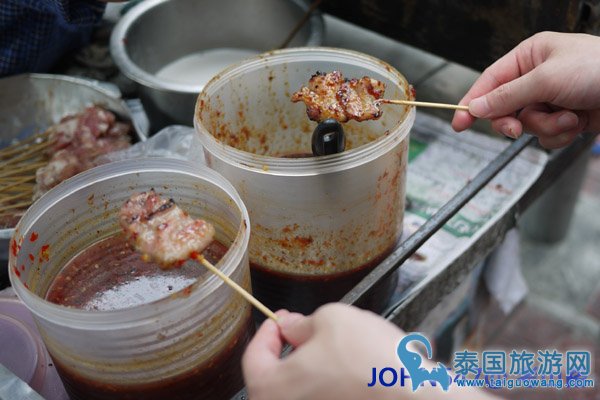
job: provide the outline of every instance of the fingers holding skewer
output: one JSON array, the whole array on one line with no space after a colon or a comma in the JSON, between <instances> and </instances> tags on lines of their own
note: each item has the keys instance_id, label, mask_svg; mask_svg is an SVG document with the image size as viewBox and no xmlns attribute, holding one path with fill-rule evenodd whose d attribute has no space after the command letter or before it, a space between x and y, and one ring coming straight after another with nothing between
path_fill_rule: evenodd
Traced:
<instances>
[{"instance_id":1,"label":"fingers holding skewer","mask_svg":"<svg viewBox=\"0 0 600 400\"><path fill-rule=\"evenodd\" d=\"M392 104L413 106L417 106L434 108L449 109L467 111L469 111L469 107L464 105L450 104L430 102L426 102L405 100L382 99L377 101L380 103L387 104Z\"/></svg>"},{"instance_id":2,"label":"fingers holding skewer","mask_svg":"<svg viewBox=\"0 0 600 400\"><path fill-rule=\"evenodd\" d=\"M341 123L351 120L362 121L378 119L382 115L381 104L388 104L439 108L469 111L468 106L451 104L424 102L400 99L384 99L385 87L384 82L365 76L359 79L346 79L338 70L328 73L316 72L309 80L308 84L293 94L291 98L292 102L304 102L307 108L307 115L312 121L321 122L330 118L334 119Z\"/></svg>"}]
</instances>

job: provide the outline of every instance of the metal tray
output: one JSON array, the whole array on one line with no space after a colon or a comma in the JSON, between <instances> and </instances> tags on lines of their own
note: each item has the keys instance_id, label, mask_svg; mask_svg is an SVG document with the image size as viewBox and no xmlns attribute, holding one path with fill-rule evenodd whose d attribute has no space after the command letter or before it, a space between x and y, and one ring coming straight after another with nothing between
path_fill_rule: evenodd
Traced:
<instances>
[{"instance_id":1,"label":"metal tray","mask_svg":"<svg viewBox=\"0 0 600 400\"><path fill-rule=\"evenodd\" d=\"M101 82L68 76L44 74L23 74L0 79L0 148L7 146L15 140L21 140L33 134L42 132L49 126L56 123L65 115L80 112L87 106L94 104L100 105L114 112L121 119L131 121L134 129L134 141L145 141L147 137L147 130L139 119L135 117L125 102L121 98L118 89L113 89ZM0 261L8 259L8 242L14 231L14 228L2 228L0 232Z\"/></svg>"}]
</instances>

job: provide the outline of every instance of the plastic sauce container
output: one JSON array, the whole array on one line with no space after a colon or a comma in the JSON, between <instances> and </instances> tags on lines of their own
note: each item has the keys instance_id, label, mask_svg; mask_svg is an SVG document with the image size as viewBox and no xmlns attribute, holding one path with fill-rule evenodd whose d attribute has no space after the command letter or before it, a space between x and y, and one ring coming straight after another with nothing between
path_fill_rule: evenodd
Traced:
<instances>
[{"instance_id":1,"label":"plastic sauce container","mask_svg":"<svg viewBox=\"0 0 600 400\"><path fill-rule=\"evenodd\" d=\"M307 118L305 105L290 102L291 94L302 87L316 71L340 70L348 79L369 76L386 83L385 97L392 99L414 99L413 91L403 76L388 64L367 55L345 50L326 48L297 48L267 53L225 70L208 83L200 94L197 102L194 123L203 145L208 165L223 175L236 187L249 211L253 231L249 247L252 283L255 294L273 309L284 308L307 313L324 303L338 300L392 251L401 235L404 206L408 140L415 113L413 108L385 105L381 119L358 123L354 121L344 124L348 149L340 154L311 158L311 135L317 124ZM397 280L391 279L383 283L367 306L381 311L395 287Z\"/></svg>"},{"instance_id":2,"label":"plastic sauce container","mask_svg":"<svg viewBox=\"0 0 600 400\"><path fill-rule=\"evenodd\" d=\"M122 204L133 193L153 189L171 197L192 216L208 219L216 226L216 239L228 249L217 264L222 271L248 290L250 283L247 250L249 231L247 211L233 187L215 172L183 161L155 158L111 163L86 172L58 186L33 205L20 221L10 247L9 271L11 282L17 294L33 314L42 337L71 399L139 398L150 399L227 399L243 386L240 361L245 345L254 331L250 306L217 277L205 271L189 285L159 299L139 299L139 305L100 311L61 306L45 300L49 290L67 263L83 250L120 232L117 215ZM84 288L88 282L81 280L64 283Z\"/></svg>"}]
</instances>

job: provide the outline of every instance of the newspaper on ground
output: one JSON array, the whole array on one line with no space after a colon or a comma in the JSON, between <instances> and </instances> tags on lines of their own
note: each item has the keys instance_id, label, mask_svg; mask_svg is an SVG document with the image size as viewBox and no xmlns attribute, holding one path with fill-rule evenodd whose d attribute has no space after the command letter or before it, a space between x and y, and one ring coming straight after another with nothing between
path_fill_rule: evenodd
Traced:
<instances>
[{"instance_id":1,"label":"newspaper on ground","mask_svg":"<svg viewBox=\"0 0 600 400\"><path fill-rule=\"evenodd\" d=\"M403 239L407 238L473 178L511 143L507 140L472 131L456 133L446 121L418 112L417 117L411 133L407 179L407 205L405 213ZM437 232L408 260L400 268L398 289L393 301L400 301L408 296L412 290L424 285L450 265L473 244L524 195L541 174L548 160L547 153L529 146L512 161L441 229ZM500 297L514 298L514 293L499 293ZM514 253L517 264L519 255Z\"/></svg>"}]
</instances>

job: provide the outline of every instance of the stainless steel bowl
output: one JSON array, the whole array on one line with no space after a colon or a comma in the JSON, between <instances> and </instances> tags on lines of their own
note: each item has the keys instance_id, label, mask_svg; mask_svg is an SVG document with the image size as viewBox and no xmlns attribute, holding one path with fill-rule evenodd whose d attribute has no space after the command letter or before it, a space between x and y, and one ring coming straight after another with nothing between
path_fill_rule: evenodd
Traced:
<instances>
[{"instance_id":1,"label":"stainless steel bowl","mask_svg":"<svg viewBox=\"0 0 600 400\"><path fill-rule=\"evenodd\" d=\"M308 6L304 0L218 0L146 0L131 9L114 28L111 39L111 53L116 63L125 75L139 84L141 98L154 131L166 125L176 123L191 126L193 122L194 105L198 94L208 80L194 84L179 84L158 78L155 74L168 64L185 56L212 49L227 48L245 49L263 52L278 47L308 10ZM315 11L289 46L320 46L323 40L324 25L322 15Z\"/></svg>"},{"instance_id":2,"label":"stainless steel bowl","mask_svg":"<svg viewBox=\"0 0 600 400\"><path fill-rule=\"evenodd\" d=\"M138 125L118 93L105 87L94 81L66 76L43 74L24 74L0 79L0 148L5 147L15 140L21 140L35 133L43 132L49 125L56 123L65 115L80 112L83 107L94 104L101 105L116 113L121 118L132 121L137 138L142 141L146 139L146 132ZM14 232L13 228L0 229L0 272L4 269L3 264L8 258L8 242Z\"/></svg>"}]
</instances>

